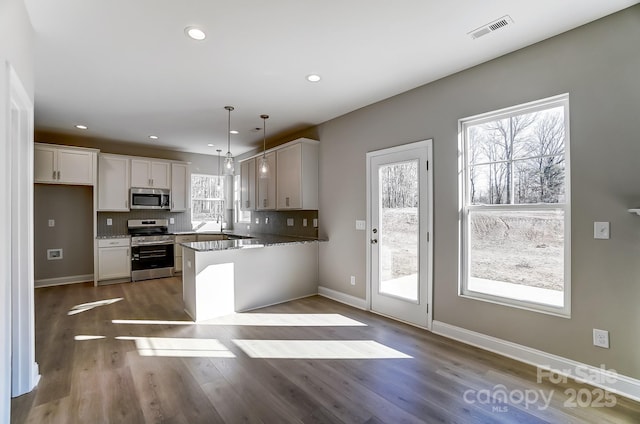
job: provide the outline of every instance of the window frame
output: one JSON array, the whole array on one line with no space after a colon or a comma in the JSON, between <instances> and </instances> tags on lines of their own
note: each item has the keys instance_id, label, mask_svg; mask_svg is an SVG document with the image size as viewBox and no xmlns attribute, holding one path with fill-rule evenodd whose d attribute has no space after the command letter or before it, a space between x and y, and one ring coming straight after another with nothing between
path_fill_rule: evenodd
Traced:
<instances>
[{"instance_id":1,"label":"window frame","mask_svg":"<svg viewBox=\"0 0 640 424\"><path fill-rule=\"evenodd\" d=\"M570 173L570 146L569 93L555 96L473 116L458 120L459 148L459 172L460 238L459 272L458 285L458 295L462 297L567 318L571 316L571 200ZM564 203L531 203L484 205L471 205L470 199L469 152L469 141L467 137L467 131L468 127L515 116L550 109L556 107L564 107L564 117L565 136L564 145ZM562 210L564 214L564 269L563 306L559 307L551 305L469 290L468 285L470 277L470 211L490 211L525 210ZM520 159L512 158L508 160L512 163Z\"/></svg>"}]
</instances>

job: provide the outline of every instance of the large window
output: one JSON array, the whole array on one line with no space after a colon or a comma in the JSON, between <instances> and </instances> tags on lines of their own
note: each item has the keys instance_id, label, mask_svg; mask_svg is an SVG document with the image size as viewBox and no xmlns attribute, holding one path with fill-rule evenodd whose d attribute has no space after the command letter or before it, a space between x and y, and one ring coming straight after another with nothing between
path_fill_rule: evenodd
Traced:
<instances>
[{"instance_id":1,"label":"large window","mask_svg":"<svg viewBox=\"0 0 640 424\"><path fill-rule=\"evenodd\" d=\"M569 125L568 94L461 120L460 125L462 159L461 164L462 216L461 295L566 316L570 314L570 266Z\"/></svg>"},{"instance_id":2,"label":"large window","mask_svg":"<svg viewBox=\"0 0 640 424\"><path fill-rule=\"evenodd\" d=\"M213 175L196 174L192 174L191 179L191 219L193 227L205 230L220 230L225 219L225 202L224 198L225 188L224 186L225 178Z\"/></svg>"}]
</instances>

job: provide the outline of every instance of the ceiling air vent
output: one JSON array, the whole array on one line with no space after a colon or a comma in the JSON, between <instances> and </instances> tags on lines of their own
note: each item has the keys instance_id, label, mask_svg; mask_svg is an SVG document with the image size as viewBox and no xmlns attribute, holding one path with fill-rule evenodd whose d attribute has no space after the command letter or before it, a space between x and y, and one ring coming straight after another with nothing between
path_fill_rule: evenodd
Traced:
<instances>
[{"instance_id":1,"label":"ceiling air vent","mask_svg":"<svg viewBox=\"0 0 640 424\"><path fill-rule=\"evenodd\" d=\"M472 39L476 39L481 37L492 32L505 27L513 23L513 20L510 16L506 15L494 21L480 27L468 33L468 34Z\"/></svg>"}]
</instances>

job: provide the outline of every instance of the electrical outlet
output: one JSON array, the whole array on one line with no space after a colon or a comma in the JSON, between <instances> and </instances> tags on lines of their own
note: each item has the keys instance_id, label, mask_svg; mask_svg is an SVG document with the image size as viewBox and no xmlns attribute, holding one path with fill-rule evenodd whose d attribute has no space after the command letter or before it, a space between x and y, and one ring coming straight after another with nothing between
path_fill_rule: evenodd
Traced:
<instances>
[{"instance_id":1,"label":"electrical outlet","mask_svg":"<svg viewBox=\"0 0 640 424\"><path fill-rule=\"evenodd\" d=\"M257 216L255 219L255 224L258 225L260 224L260 220Z\"/></svg>"},{"instance_id":2,"label":"electrical outlet","mask_svg":"<svg viewBox=\"0 0 640 424\"><path fill-rule=\"evenodd\" d=\"M292 218L287 218L287 226L294 226L294 219Z\"/></svg>"},{"instance_id":3,"label":"electrical outlet","mask_svg":"<svg viewBox=\"0 0 640 424\"><path fill-rule=\"evenodd\" d=\"M306 218L305 217L302 221L302 223L303 227L307 227L308 222Z\"/></svg>"},{"instance_id":4,"label":"electrical outlet","mask_svg":"<svg viewBox=\"0 0 640 424\"><path fill-rule=\"evenodd\" d=\"M175 218L171 217L173 218L169 218L169 224L175 224Z\"/></svg>"},{"instance_id":5,"label":"electrical outlet","mask_svg":"<svg viewBox=\"0 0 640 424\"><path fill-rule=\"evenodd\" d=\"M366 228L366 221L364 220L356 220L356 222L355 226L356 230L365 230Z\"/></svg>"},{"instance_id":6,"label":"electrical outlet","mask_svg":"<svg viewBox=\"0 0 640 424\"><path fill-rule=\"evenodd\" d=\"M316 228L318 227L318 219L313 219L313 227Z\"/></svg>"},{"instance_id":7,"label":"electrical outlet","mask_svg":"<svg viewBox=\"0 0 640 424\"><path fill-rule=\"evenodd\" d=\"M351 285L355 285L356 283L356 278L355 276L351 276L350 279L350 283Z\"/></svg>"},{"instance_id":8,"label":"electrical outlet","mask_svg":"<svg viewBox=\"0 0 640 424\"><path fill-rule=\"evenodd\" d=\"M609 349L609 332L605 330L595 329L593 329L593 345L599 347L605 348Z\"/></svg>"},{"instance_id":9,"label":"electrical outlet","mask_svg":"<svg viewBox=\"0 0 640 424\"><path fill-rule=\"evenodd\" d=\"M47 249L47 260L59 260L63 259L63 249Z\"/></svg>"},{"instance_id":10,"label":"electrical outlet","mask_svg":"<svg viewBox=\"0 0 640 424\"><path fill-rule=\"evenodd\" d=\"M54 227L55 225L55 220L53 219L49 219L48 222L48 226L50 227Z\"/></svg>"},{"instance_id":11,"label":"electrical outlet","mask_svg":"<svg viewBox=\"0 0 640 424\"><path fill-rule=\"evenodd\" d=\"M106 224L107 226L111 226L113 225L112 220L111 218L107 218L106 220Z\"/></svg>"}]
</instances>

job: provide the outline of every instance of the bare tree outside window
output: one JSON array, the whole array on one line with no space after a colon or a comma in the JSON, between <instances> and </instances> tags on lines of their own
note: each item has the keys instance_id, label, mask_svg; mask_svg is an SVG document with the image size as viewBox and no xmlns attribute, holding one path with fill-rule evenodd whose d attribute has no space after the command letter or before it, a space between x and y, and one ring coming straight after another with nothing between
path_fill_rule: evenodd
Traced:
<instances>
[{"instance_id":1,"label":"bare tree outside window","mask_svg":"<svg viewBox=\"0 0 640 424\"><path fill-rule=\"evenodd\" d=\"M225 214L224 194L225 192L224 183L224 177L200 174L192 174L191 179L191 216L192 224L196 227L204 223L211 222L223 223Z\"/></svg>"}]
</instances>

